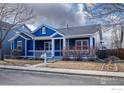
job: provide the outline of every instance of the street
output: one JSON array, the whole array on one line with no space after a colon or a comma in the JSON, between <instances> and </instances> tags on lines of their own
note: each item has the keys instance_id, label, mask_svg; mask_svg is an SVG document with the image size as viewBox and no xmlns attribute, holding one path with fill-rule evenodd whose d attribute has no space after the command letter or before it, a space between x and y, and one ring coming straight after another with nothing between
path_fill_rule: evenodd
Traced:
<instances>
[{"instance_id":1,"label":"street","mask_svg":"<svg viewBox=\"0 0 124 93\"><path fill-rule=\"evenodd\" d=\"M26 71L12 70L0 69L0 85L124 85L124 78L112 77L104 77L94 76L78 75L73 75L61 74L53 73L37 72Z\"/></svg>"}]
</instances>

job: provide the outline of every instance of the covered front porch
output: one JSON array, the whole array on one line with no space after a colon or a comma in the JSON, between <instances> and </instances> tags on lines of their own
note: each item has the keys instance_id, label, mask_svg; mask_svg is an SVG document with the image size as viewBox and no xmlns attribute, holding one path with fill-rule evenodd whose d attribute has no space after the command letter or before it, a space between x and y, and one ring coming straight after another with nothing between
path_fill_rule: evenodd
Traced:
<instances>
[{"instance_id":1,"label":"covered front porch","mask_svg":"<svg viewBox=\"0 0 124 93\"><path fill-rule=\"evenodd\" d=\"M27 56L33 56L35 58L40 58L41 55L45 53L47 53L47 57L50 58L57 57L61 57L62 56L63 44L63 38L57 39L55 39L51 38L53 39L39 40L34 40L30 41L32 40L28 41L27 46ZM34 46L29 46L32 45Z\"/></svg>"},{"instance_id":2,"label":"covered front porch","mask_svg":"<svg viewBox=\"0 0 124 93\"><path fill-rule=\"evenodd\" d=\"M66 41L66 46L64 50L63 51L63 58L68 59L73 59L78 60L79 59L80 60L86 58L92 58L90 57L94 58L96 56L95 51L96 44L95 39L95 38L91 36L86 36L88 37L77 37L73 38L75 37L71 38L67 38Z\"/></svg>"}]
</instances>

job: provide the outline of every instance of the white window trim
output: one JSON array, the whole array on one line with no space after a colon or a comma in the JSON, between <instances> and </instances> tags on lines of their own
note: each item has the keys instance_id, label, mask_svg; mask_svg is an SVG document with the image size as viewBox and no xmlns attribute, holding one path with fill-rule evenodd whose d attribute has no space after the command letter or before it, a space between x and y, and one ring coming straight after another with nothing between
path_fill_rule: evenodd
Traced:
<instances>
[{"instance_id":1,"label":"white window trim","mask_svg":"<svg viewBox=\"0 0 124 93\"><path fill-rule=\"evenodd\" d=\"M17 49L19 47L18 43L22 42L21 43L20 47L21 46L22 48L23 44L22 41L17 41Z\"/></svg>"},{"instance_id":2,"label":"white window trim","mask_svg":"<svg viewBox=\"0 0 124 93\"><path fill-rule=\"evenodd\" d=\"M52 50L52 46L51 41L47 41L45 42L44 43L44 50L45 52L45 47L45 43L50 43L48 45L50 46L48 46L49 50L46 50L47 51L49 51L51 49ZM51 48L50 48L50 47L51 47Z\"/></svg>"},{"instance_id":3,"label":"white window trim","mask_svg":"<svg viewBox=\"0 0 124 93\"><path fill-rule=\"evenodd\" d=\"M46 34L46 27L44 25L42 28L42 34Z\"/></svg>"},{"instance_id":4,"label":"white window trim","mask_svg":"<svg viewBox=\"0 0 124 93\"><path fill-rule=\"evenodd\" d=\"M80 41L81 43L81 50L88 50L89 48L89 43L88 45L88 49L84 49L82 48L83 44L83 41L87 41L87 44L89 40L87 39L83 39L85 40L76 40L75 43L75 47L77 47L77 42Z\"/></svg>"}]
</instances>

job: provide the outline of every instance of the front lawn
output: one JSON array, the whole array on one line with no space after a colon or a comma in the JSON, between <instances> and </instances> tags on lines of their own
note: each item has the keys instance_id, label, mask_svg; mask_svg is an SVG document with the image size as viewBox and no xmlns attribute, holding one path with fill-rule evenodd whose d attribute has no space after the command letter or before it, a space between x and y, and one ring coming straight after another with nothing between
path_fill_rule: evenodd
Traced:
<instances>
[{"instance_id":1,"label":"front lawn","mask_svg":"<svg viewBox=\"0 0 124 93\"><path fill-rule=\"evenodd\" d=\"M53 68L61 68L72 69L76 69L89 70L100 70L102 66L103 63L99 62L101 63L96 62L92 62L88 61L89 62L75 61L60 61L62 62L57 62L48 64L47 66Z\"/></svg>"},{"instance_id":2,"label":"front lawn","mask_svg":"<svg viewBox=\"0 0 124 93\"><path fill-rule=\"evenodd\" d=\"M61 61L59 62L50 63L46 66L52 68L58 68L73 69L88 70L102 71L101 70L101 69L104 63L100 62L96 62L88 61L84 62L82 61ZM117 67L119 72L124 72L124 63L116 63ZM103 70L106 71L115 71L113 70Z\"/></svg>"},{"instance_id":3,"label":"front lawn","mask_svg":"<svg viewBox=\"0 0 124 93\"><path fill-rule=\"evenodd\" d=\"M25 65L29 66L27 65L33 65L42 63L42 61L40 60L30 60L16 59L5 59L4 61L0 61L0 65L10 65L23 66L27 66Z\"/></svg>"}]
</instances>

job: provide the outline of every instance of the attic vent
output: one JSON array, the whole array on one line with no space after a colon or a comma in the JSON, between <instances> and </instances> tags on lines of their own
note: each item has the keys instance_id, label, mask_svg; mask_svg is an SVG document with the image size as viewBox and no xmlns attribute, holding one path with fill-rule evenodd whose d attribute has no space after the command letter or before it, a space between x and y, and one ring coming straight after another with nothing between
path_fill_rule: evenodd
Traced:
<instances>
[{"instance_id":1,"label":"attic vent","mask_svg":"<svg viewBox=\"0 0 124 93\"><path fill-rule=\"evenodd\" d=\"M44 27L42 27L42 34L46 34L46 28Z\"/></svg>"}]
</instances>

